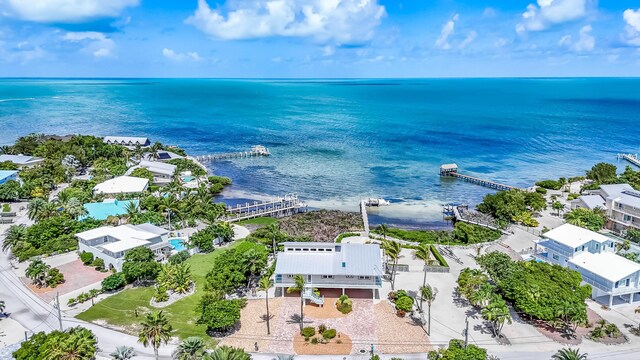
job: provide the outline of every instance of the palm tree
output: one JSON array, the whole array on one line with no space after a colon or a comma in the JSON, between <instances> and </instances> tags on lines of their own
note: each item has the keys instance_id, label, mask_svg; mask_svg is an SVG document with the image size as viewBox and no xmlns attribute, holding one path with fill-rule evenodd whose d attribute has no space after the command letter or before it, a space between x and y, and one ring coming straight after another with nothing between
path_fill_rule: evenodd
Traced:
<instances>
[{"instance_id":1,"label":"palm tree","mask_svg":"<svg viewBox=\"0 0 640 360\"><path fill-rule=\"evenodd\" d=\"M579 347L578 349L566 348L562 348L552 356L551 360L587 360L587 355L589 355L585 353L581 354L579 351Z\"/></svg>"},{"instance_id":2,"label":"palm tree","mask_svg":"<svg viewBox=\"0 0 640 360\"><path fill-rule=\"evenodd\" d=\"M159 158L159 151L162 150L163 147L161 143L159 142L155 142L148 150L149 156L151 159L156 160Z\"/></svg>"},{"instance_id":3,"label":"palm tree","mask_svg":"<svg viewBox=\"0 0 640 360\"><path fill-rule=\"evenodd\" d=\"M414 257L423 261L424 263L424 269L423 286L427 285L426 284L427 266L431 264L431 256L432 254L431 249L431 245L426 244L422 244L415 250L414 255ZM422 309L422 303L421 301L420 306Z\"/></svg>"},{"instance_id":4,"label":"palm tree","mask_svg":"<svg viewBox=\"0 0 640 360\"><path fill-rule=\"evenodd\" d=\"M69 330L69 336L63 340L57 342L50 347L46 348L42 358L45 360L90 360L95 358L97 340L91 331L84 328L77 327Z\"/></svg>"},{"instance_id":5,"label":"palm tree","mask_svg":"<svg viewBox=\"0 0 640 360\"><path fill-rule=\"evenodd\" d=\"M560 202L558 201L554 201L552 204L552 209L556 210L557 212L557 216L560 216L560 211L564 210L565 206Z\"/></svg>"},{"instance_id":6,"label":"palm tree","mask_svg":"<svg viewBox=\"0 0 640 360\"><path fill-rule=\"evenodd\" d=\"M494 295L494 296L486 307L481 310L481 313L484 319L491 322L493 332L496 337L500 337L501 331L503 327L505 322L511 324L512 322L508 306L507 306L505 301L498 295Z\"/></svg>"},{"instance_id":7,"label":"palm tree","mask_svg":"<svg viewBox=\"0 0 640 360\"><path fill-rule=\"evenodd\" d=\"M180 343L172 355L174 359L179 360L196 360L201 359L205 349L205 343L202 338L196 336L192 336L187 338Z\"/></svg>"},{"instance_id":8,"label":"palm tree","mask_svg":"<svg viewBox=\"0 0 640 360\"><path fill-rule=\"evenodd\" d=\"M233 240L233 238L234 234L233 229L229 223L223 221L219 221L221 222L217 222L214 226L215 226L216 237L220 238L223 242L229 242Z\"/></svg>"},{"instance_id":9,"label":"palm tree","mask_svg":"<svg viewBox=\"0 0 640 360\"><path fill-rule=\"evenodd\" d=\"M70 198L64 207L66 212L73 218L76 218L84 216L88 213L81 202L76 198Z\"/></svg>"},{"instance_id":10,"label":"palm tree","mask_svg":"<svg viewBox=\"0 0 640 360\"><path fill-rule=\"evenodd\" d=\"M37 259L30 263L25 272L26 277L32 280L33 284L39 287L46 286L46 277L47 273L50 268L50 266L46 264L40 259Z\"/></svg>"},{"instance_id":11,"label":"palm tree","mask_svg":"<svg viewBox=\"0 0 640 360\"><path fill-rule=\"evenodd\" d=\"M272 239L272 248L274 259L276 258L277 246L277 239L280 235L280 231L279 227L277 223L271 223L273 224L269 224L266 228L267 234L268 237Z\"/></svg>"},{"instance_id":12,"label":"palm tree","mask_svg":"<svg viewBox=\"0 0 640 360\"><path fill-rule=\"evenodd\" d=\"M42 216L44 211L44 209L47 203L44 199L40 198L34 198L28 203L27 208L27 214L29 219L32 220L37 221L43 218Z\"/></svg>"},{"instance_id":13,"label":"palm tree","mask_svg":"<svg viewBox=\"0 0 640 360\"><path fill-rule=\"evenodd\" d=\"M145 347L152 346L153 348L156 360L158 360L158 350L162 343L167 344L171 337L171 334L173 330L162 310L161 311L148 314L141 324L142 328L138 335L138 341L142 343Z\"/></svg>"},{"instance_id":14,"label":"palm tree","mask_svg":"<svg viewBox=\"0 0 640 360\"><path fill-rule=\"evenodd\" d=\"M421 301L421 310L422 308L422 301L425 300L427 301L428 309L428 328L427 332L429 336L430 334L430 312L431 306L436 297L437 293L437 289L432 288L431 286L427 284L428 285L422 286L420 289Z\"/></svg>"},{"instance_id":15,"label":"palm tree","mask_svg":"<svg viewBox=\"0 0 640 360\"><path fill-rule=\"evenodd\" d=\"M2 250L5 251L10 248L12 248L21 243L26 241L27 235L27 227L22 224L20 225L13 225L8 228L5 233L5 237L4 241L2 245Z\"/></svg>"},{"instance_id":16,"label":"palm tree","mask_svg":"<svg viewBox=\"0 0 640 360\"><path fill-rule=\"evenodd\" d=\"M234 348L227 346L222 346L217 348L212 352L205 357L206 360L250 360L251 356L244 352L243 348Z\"/></svg>"},{"instance_id":17,"label":"palm tree","mask_svg":"<svg viewBox=\"0 0 640 360\"><path fill-rule=\"evenodd\" d=\"M616 253L620 254L620 253L624 251L624 252L629 251L631 246L630 241L631 240L624 240L623 242L619 243L616 244Z\"/></svg>"},{"instance_id":18,"label":"palm tree","mask_svg":"<svg viewBox=\"0 0 640 360\"><path fill-rule=\"evenodd\" d=\"M124 346L118 346L115 351L110 354L110 356L112 356L114 360L128 360L134 357L135 356L135 352L133 348L132 347Z\"/></svg>"},{"instance_id":19,"label":"palm tree","mask_svg":"<svg viewBox=\"0 0 640 360\"><path fill-rule=\"evenodd\" d=\"M305 281L303 276L297 273L294 278L295 285L287 288L287 293L299 291L300 293L300 332L303 328L304 318L304 310L303 312L304 301L303 294L305 286Z\"/></svg>"},{"instance_id":20,"label":"palm tree","mask_svg":"<svg viewBox=\"0 0 640 360\"><path fill-rule=\"evenodd\" d=\"M1 300L0 301L0 314L4 314L5 306L5 302Z\"/></svg>"},{"instance_id":21,"label":"palm tree","mask_svg":"<svg viewBox=\"0 0 640 360\"><path fill-rule=\"evenodd\" d=\"M385 253L393 262L392 266L391 281L391 289L394 290L395 280L396 268L398 261L401 256L401 252L402 248L400 243L396 241L385 241L384 246Z\"/></svg>"},{"instance_id":22,"label":"palm tree","mask_svg":"<svg viewBox=\"0 0 640 360\"><path fill-rule=\"evenodd\" d=\"M269 277L265 275L260 279L259 284L258 290L263 291L265 291L266 313L267 334L270 335L270 324L269 301L269 293L268 295L269 289L273 286L273 282Z\"/></svg>"},{"instance_id":23,"label":"palm tree","mask_svg":"<svg viewBox=\"0 0 640 360\"><path fill-rule=\"evenodd\" d=\"M388 233L388 226L385 224L380 224L377 229L383 236L383 240L385 240L386 241Z\"/></svg>"}]
</instances>

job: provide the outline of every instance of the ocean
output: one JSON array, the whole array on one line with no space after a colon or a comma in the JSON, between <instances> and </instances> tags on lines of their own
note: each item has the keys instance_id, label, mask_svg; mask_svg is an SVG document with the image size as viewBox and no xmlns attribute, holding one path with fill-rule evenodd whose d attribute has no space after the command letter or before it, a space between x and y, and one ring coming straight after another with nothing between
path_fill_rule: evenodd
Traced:
<instances>
[{"instance_id":1,"label":"ocean","mask_svg":"<svg viewBox=\"0 0 640 360\"><path fill-rule=\"evenodd\" d=\"M0 144L11 144L17 137L30 133L148 136L151 140L180 146L193 155L245 150L259 144L268 147L273 156L216 162L210 165L215 174L232 177L233 182L220 199L230 203L296 193L312 207L357 210L359 199L365 197L381 197L393 202L390 206L376 210L370 215L372 222L421 228L442 226L441 206L445 203L477 204L491 190L457 180L438 177L439 165L455 162L463 173L521 187L531 186L536 180L581 175L594 164L601 161L616 163L622 170L626 164L615 157L618 152L639 153L640 125L640 79L516 79L284 80L152 79L0 79Z\"/></svg>"}]
</instances>

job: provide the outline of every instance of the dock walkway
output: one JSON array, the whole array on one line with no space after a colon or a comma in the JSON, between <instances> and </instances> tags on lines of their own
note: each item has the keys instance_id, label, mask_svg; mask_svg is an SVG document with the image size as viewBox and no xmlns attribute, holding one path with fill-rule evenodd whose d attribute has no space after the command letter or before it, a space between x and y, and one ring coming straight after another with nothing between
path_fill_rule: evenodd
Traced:
<instances>
[{"instance_id":1,"label":"dock walkway","mask_svg":"<svg viewBox=\"0 0 640 360\"><path fill-rule=\"evenodd\" d=\"M224 221L233 222L259 217L279 217L290 216L296 213L306 211L307 207L307 204L301 201L296 194L289 194L283 197L262 201L256 201L253 203L247 203L243 205L238 204L236 207L231 207L227 209L227 213L223 219Z\"/></svg>"},{"instance_id":2,"label":"dock walkway","mask_svg":"<svg viewBox=\"0 0 640 360\"><path fill-rule=\"evenodd\" d=\"M640 167L640 159L638 156L638 154L617 154L617 158L619 159L623 159L628 161L636 166Z\"/></svg>"},{"instance_id":3,"label":"dock walkway","mask_svg":"<svg viewBox=\"0 0 640 360\"><path fill-rule=\"evenodd\" d=\"M507 185L488 180L478 178L467 175L461 174L458 171L458 166L454 163L452 164L445 164L441 165L440 170L440 176L446 176L455 177L471 183L477 184L483 186L502 191L506 191L514 189L517 189L517 187Z\"/></svg>"},{"instance_id":4,"label":"dock walkway","mask_svg":"<svg viewBox=\"0 0 640 360\"><path fill-rule=\"evenodd\" d=\"M360 210L362 217L365 232L366 236L369 236L370 232L368 217L366 206L366 202L365 200L361 200L360 205Z\"/></svg>"},{"instance_id":5,"label":"dock walkway","mask_svg":"<svg viewBox=\"0 0 640 360\"><path fill-rule=\"evenodd\" d=\"M460 212L461 207L464 210L469 208L467 206L447 205L444 208L443 213L454 216L455 221L458 221L480 226L496 231L500 231L503 235L507 235L511 234L504 230L499 228L494 224L488 221L484 221L478 218L473 220L472 217L463 215L465 211ZM475 214L479 214L476 212L471 212L469 213ZM470 211L466 210L466 213Z\"/></svg>"},{"instance_id":6,"label":"dock walkway","mask_svg":"<svg viewBox=\"0 0 640 360\"><path fill-rule=\"evenodd\" d=\"M193 157L200 162L210 162L220 160L232 159L237 158L244 158L264 156L271 156L269 149L261 145L257 145L251 147L250 151L238 152L221 153L202 155Z\"/></svg>"}]
</instances>

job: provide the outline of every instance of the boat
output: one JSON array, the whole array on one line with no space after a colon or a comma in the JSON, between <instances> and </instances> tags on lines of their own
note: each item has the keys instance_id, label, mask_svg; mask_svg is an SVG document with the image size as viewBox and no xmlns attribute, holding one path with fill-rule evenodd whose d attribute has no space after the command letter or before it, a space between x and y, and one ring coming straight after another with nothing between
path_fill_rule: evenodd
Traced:
<instances>
[{"instance_id":1,"label":"boat","mask_svg":"<svg viewBox=\"0 0 640 360\"><path fill-rule=\"evenodd\" d=\"M379 198L370 198L365 201L365 206L369 207L373 207L386 206L390 205L390 202L386 201L385 199Z\"/></svg>"}]
</instances>

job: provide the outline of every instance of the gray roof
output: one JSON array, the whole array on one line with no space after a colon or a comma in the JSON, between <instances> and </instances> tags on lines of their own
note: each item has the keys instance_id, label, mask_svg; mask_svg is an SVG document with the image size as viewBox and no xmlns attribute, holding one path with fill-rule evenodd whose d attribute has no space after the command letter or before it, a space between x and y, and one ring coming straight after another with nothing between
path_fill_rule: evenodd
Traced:
<instances>
[{"instance_id":1,"label":"gray roof","mask_svg":"<svg viewBox=\"0 0 640 360\"><path fill-rule=\"evenodd\" d=\"M584 203L587 208L592 210L598 207L603 208L601 209L606 209L606 207L605 200L599 195L583 195L585 196L580 196L579 199Z\"/></svg>"},{"instance_id":2,"label":"gray roof","mask_svg":"<svg viewBox=\"0 0 640 360\"><path fill-rule=\"evenodd\" d=\"M135 225L135 227L141 230L149 232L158 235L162 235L167 234L170 232L169 231L161 227L159 227L150 223L145 223L141 224Z\"/></svg>"},{"instance_id":3,"label":"gray roof","mask_svg":"<svg viewBox=\"0 0 640 360\"><path fill-rule=\"evenodd\" d=\"M380 276L382 272L382 258L379 245L375 244L334 244L320 243L324 245L335 245L335 249L340 251L322 252L315 252L287 251L278 253L277 263L275 271L276 274L326 275ZM300 247L320 247L318 243L284 243Z\"/></svg>"},{"instance_id":4,"label":"gray roof","mask_svg":"<svg viewBox=\"0 0 640 360\"><path fill-rule=\"evenodd\" d=\"M44 159L26 155L18 155L2 154L4 155L0 155L0 162L10 161L11 162L18 165L24 165L40 161Z\"/></svg>"},{"instance_id":5,"label":"gray roof","mask_svg":"<svg viewBox=\"0 0 640 360\"><path fill-rule=\"evenodd\" d=\"M607 199L613 200L624 205L626 205L637 208L640 208L640 191L636 191L628 184L613 184L609 185L601 185L600 187L603 193L606 195Z\"/></svg>"}]
</instances>

